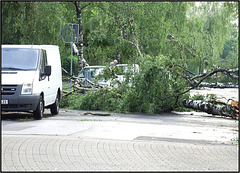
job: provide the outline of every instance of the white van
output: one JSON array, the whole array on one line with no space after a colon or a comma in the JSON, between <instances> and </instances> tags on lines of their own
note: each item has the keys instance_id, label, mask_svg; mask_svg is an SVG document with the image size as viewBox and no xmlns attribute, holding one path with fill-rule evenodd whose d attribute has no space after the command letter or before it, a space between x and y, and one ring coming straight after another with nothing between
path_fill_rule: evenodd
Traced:
<instances>
[{"instance_id":1,"label":"white van","mask_svg":"<svg viewBox=\"0 0 240 173\"><path fill-rule=\"evenodd\" d=\"M47 45L2 45L1 55L1 77L2 81L1 88L1 111L16 111L20 112L29 111L33 112L34 119L42 119L44 111L44 108L50 108L51 114L58 114L59 110L59 105L62 95L62 80L61 63L59 50L59 46Z\"/></svg>"}]
</instances>

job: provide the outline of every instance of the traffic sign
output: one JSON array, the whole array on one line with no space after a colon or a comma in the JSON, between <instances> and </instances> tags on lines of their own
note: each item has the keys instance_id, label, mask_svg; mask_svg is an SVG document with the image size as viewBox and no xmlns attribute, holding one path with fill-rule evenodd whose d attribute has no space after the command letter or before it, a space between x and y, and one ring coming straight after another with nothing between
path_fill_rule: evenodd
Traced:
<instances>
[{"instance_id":1,"label":"traffic sign","mask_svg":"<svg viewBox=\"0 0 240 173\"><path fill-rule=\"evenodd\" d=\"M63 39L64 42L67 43L78 43L79 31L79 25L77 24L67 24L61 31L61 35Z\"/></svg>"}]
</instances>

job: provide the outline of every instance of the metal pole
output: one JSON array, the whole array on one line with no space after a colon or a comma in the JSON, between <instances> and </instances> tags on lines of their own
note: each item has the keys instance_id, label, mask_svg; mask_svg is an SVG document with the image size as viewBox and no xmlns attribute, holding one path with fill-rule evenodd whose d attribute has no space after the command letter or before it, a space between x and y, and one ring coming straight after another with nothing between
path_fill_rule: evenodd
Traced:
<instances>
[{"instance_id":1,"label":"metal pole","mask_svg":"<svg viewBox=\"0 0 240 173\"><path fill-rule=\"evenodd\" d=\"M71 37L72 37L71 44L71 58L70 71L71 77L72 75L72 66L73 52L73 32L72 30ZM72 79L70 79L70 92L72 89ZM72 27L73 29L73 26Z\"/></svg>"},{"instance_id":2,"label":"metal pole","mask_svg":"<svg viewBox=\"0 0 240 173\"><path fill-rule=\"evenodd\" d=\"M71 58L70 71L71 76L72 74L72 45L73 45L71 41ZM71 92L72 84L72 79L70 79L70 90Z\"/></svg>"}]
</instances>

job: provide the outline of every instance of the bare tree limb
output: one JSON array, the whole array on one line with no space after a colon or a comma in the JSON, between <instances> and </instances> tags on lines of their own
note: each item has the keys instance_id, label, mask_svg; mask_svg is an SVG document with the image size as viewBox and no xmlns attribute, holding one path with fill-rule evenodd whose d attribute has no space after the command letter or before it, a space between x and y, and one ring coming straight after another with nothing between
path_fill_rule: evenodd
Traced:
<instances>
[{"instance_id":1,"label":"bare tree limb","mask_svg":"<svg viewBox=\"0 0 240 173\"><path fill-rule=\"evenodd\" d=\"M195 74L184 67L178 64L174 64L173 67L175 67L176 66L181 68L189 73L193 75L195 75Z\"/></svg>"},{"instance_id":2,"label":"bare tree limb","mask_svg":"<svg viewBox=\"0 0 240 173\"><path fill-rule=\"evenodd\" d=\"M73 76L69 73L62 67L62 69L70 78L75 80L79 78Z\"/></svg>"},{"instance_id":3,"label":"bare tree limb","mask_svg":"<svg viewBox=\"0 0 240 173\"><path fill-rule=\"evenodd\" d=\"M163 100L174 97L177 98L181 95L182 95L199 86L203 81L205 79L209 77L218 72L222 72L233 73L238 71L238 68L234 68L236 69L214 69L213 71L206 73L200 74L202 75L197 75L191 78L188 78L182 74L178 73L178 74L186 80L187 80L190 85L190 87L184 91L181 92L176 94L177 95L172 95L165 97L157 97L162 100ZM197 81L198 80L195 80L199 78L201 78L201 79ZM177 92L179 89L174 90ZM181 66L177 65L178 66L182 68Z\"/></svg>"},{"instance_id":4,"label":"bare tree limb","mask_svg":"<svg viewBox=\"0 0 240 173\"><path fill-rule=\"evenodd\" d=\"M92 2L89 3L81 7L81 9L83 9L92 4Z\"/></svg>"},{"instance_id":5,"label":"bare tree limb","mask_svg":"<svg viewBox=\"0 0 240 173\"><path fill-rule=\"evenodd\" d=\"M181 93L178 94L178 96L184 94L193 89L199 86L202 81L208 77L213 75L214 74L218 72L223 72L225 71L230 72L234 72L237 70L235 69L216 69L208 73L206 73L192 77L190 80L193 80L200 77L204 77L195 84L191 87L185 91Z\"/></svg>"},{"instance_id":6,"label":"bare tree limb","mask_svg":"<svg viewBox=\"0 0 240 173\"><path fill-rule=\"evenodd\" d=\"M202 77L204 77L203 80L208 77L218 72L228 73L227 74L233 73L238 71L238 68L232 69L216 68L218 69L215 69L212 71L208 73L204 73L193 77L189 80L191 80Z\"/></svg>"},{"instance_id":7,"label":"bare tree limb","mask_svg":"<svg viewBox=\"0 0 240 173\"><path fill-rule=\"evenodd\" d=\"M65 97L72 94L72 93L76 91L76 89L75 89L71 91L66 93L66 94L63 95L63 97Z\"/></svg>"},{"instance_id":8,"label":"bare tree limb","mask_svg":"<svg viewBox=\"0 0 240 173\"><path fill-rule=\"evenodd\" d=\"M239 76L232 74L231 73L237 72L240 70L237 68L233 69L231 70L233 71L223 71L223 75L224 74L232 78L233 79L237 79L238 81L239 77ZM218 69L222 69L220 67L214 64L211 64L213 66ZM210 64L206 59L204 61L208 64Z\"/></svg>"},{"instance_id":9,"label":"bare tree limb","mask_svg":"<svg viewBox=\"0 0 240 173\"><path fill-rule=\"evenodd\" d=\"M70 78L70 80L74 80L74 83L76 84L73 85L74 89L73 91L67 92L67 93L63 95L63 97L67 96L73 93L74 92L81 90L88 90L86 91L93 90L98 90L96 89L101 88L105 87L94 83L88 79L84 78L75 77L71 75L63 68L62 67L63 72L65 72ZM87 85L81 84L84 82L86 81L92 85Z\"/></svg>"},{"instance_id":10,"label":"bare tree limb","mask_svg":"<svg viewBox=\"0 0 240 173\"><path fill-rule=\"evenodd\" d=\"M136 47L138 52L140 56L141 57L142 57L142 53L141 52L137 41L135 35L132 23L133 20L132 19L128 19L128 22L130 26L130 31L131 31L134 42L135 43L132 43L128 41L126 41L132 44Z\"/></svg>"},{"instance_id":11,"label":"bare tree limb","mask_svg":"<svg viewBox=\"0 0 240 173\"><path fill-rule=\"evenodd\" d=\"M87 91L92 90L96 90L98 89L93 87L85 88L87 87L82 87L75 85L72 86L75 88L77 89L75 90L89 90Z\"/></svg>"},{"instance_id":12,"label":"bare tree limb","mask_svg":"<svg viewBox=\"0 0 240 173\"><path fill-rule=\"evenodd\" d=\"M123 40L125 41L135 46L136 46L135 43L132 42L125 39Z\"/></svg>"}]
</instances>

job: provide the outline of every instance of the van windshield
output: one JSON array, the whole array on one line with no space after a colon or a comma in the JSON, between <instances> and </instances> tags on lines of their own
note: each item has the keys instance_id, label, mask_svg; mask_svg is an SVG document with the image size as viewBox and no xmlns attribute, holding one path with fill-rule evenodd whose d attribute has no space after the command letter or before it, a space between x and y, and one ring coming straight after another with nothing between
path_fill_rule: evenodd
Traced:
<instances>
[{"instance_id":1,"label":"van windshield","mask_svg":"<svg viewBox=\"0 0 240 173\"><path fill-rule=\"evenodd\" d=\"M13 70L34 70L37 68L38 60L38 54L39 50L37 49L18 48L2 48L1 65L2 69Z\"/></svg>"}]
</instances>

